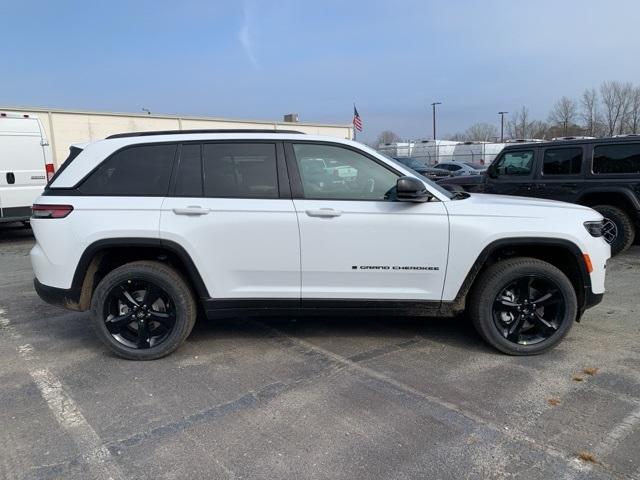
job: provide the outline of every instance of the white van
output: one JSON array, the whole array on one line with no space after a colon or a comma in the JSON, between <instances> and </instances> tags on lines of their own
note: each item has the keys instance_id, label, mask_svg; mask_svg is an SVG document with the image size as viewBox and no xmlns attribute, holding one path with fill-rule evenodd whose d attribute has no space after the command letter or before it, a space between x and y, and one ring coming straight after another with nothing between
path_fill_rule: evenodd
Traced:
<instances>
[{"instance_id":1,"label":"white van","mask_svg":"<svg viewBox=\"0 0 640 480\"><path fill-rule=\"evenodd\" d=\"M26 114L8 113L0 112L0 223L23 221L29 220L34 199L41 194L49 179L53 176L54 168L51 158L51 153L42 124L37 117Z\"/></svg>"}]
</instances>

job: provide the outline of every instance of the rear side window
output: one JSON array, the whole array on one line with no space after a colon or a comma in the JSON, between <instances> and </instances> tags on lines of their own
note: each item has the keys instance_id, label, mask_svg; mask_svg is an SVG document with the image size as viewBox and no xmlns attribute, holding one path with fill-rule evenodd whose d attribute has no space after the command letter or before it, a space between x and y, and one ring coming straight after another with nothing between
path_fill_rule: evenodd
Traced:
<instances>
[{"instance_id":1,"label":"rear side window","mask_svg":"<svg viewBox=\"0 0 640 480\"><path fill-rule=\"evenodd\" d=\"M547 149L544 154L543 163L543 175L565 175L580 174L582 163L582 148L560 148L558 149Z\"/></svg>"},{"instance_id":2,"label":"rear side window","mask_svg":"<svg viewBox=\"0 0 640 480\"><path fill-rule=\"evenodd\" d=\"M120 196L163 196L167 194L175 152L177 148L175 144L164 144L160 145L145 145L126 148L115 153L101 164L79 187L80 192L87 195Z\"/></svg>"},{"instance_id":3,"label":"rear side window","mask_svg":"<svg viewBox=\"0 0 640 480\"><path fill-rule=\"evenodd\" d=\"M204 193L205 197L226 198L278 198L279 194L277 176L276 153L275 144L263 144L253 143L241 144L237 143L229 144L216 143L203 145L204 177Z\"/></svg>"},{"instance_id":4,"label":"rear side window","mask_svg":"<svg viewBox=\"0 0 640 480\"><path fill-rule=\"evenodd\" d=\"M640 173L640 143L635 144L609 145L596 146L594 149L593 162L593 173L598 174L636 174Z\"/></svg>"}]
</instances>

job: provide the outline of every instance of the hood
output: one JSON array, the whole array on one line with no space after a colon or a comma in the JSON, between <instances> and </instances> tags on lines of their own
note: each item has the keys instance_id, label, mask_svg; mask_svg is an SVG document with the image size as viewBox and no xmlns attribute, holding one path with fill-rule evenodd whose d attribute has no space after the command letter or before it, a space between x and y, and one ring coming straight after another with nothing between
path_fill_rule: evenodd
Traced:
<instances>
[{"instance_id":1,"label":"hood","mask_svg":"<svg viewBox=\"0 0 640 480\"><path fill-rule=\"evenodd\" d=\"M553 220L572 218L585 220L601 220L602 216L591 208L580 205L545 199L488 194L478 194L470 193L468 198L459 200L453 200L446 202L446 207L450 215L515 218L535 218Z\"/></svg>"},{"instance_id":2,"label":"hood","mask_svg":"<svg viewBox=\"0 0 640 480\"><path fill-rule=\"evenodd\" d=\"M490 206L495 206L504 208L515 207L538 207L551 208L572 209L586 211L593 211L591 208L581 205L553 200L551 200L529 197L514 196L490 194L471 193L469 199L475 204Z\"/></svg>"}]
</instances>

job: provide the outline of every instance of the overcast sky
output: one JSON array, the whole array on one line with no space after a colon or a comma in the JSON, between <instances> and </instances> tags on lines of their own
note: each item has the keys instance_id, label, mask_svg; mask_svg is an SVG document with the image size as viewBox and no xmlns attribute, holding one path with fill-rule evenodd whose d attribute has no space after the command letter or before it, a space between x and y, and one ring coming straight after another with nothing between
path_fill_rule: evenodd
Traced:
<instances>
[{"instance_id":1,"label":"overcast sky","mask_svg":"<svg viewBox=\"0 0 640 480\"><path fill-rule=\"evenodd\" d=\"M640 83L639 44L640 4L637 0L471 1L284 0L224 1L63 1L0 0L0 106L29 106L135 112L146 106L154 113L185 114L274 120L289 112L299 112L301 121L350 123L354 101L366 126L362 138L373 139L382 129L391 129L405 138L431 135L430 102L439 101L438 132L450 134L478 121L499 123L498 111L528 106L532 114L544 120L553 102L562 95L578 97L583 90L609 79Z\"/></svg>"}]
</instances>

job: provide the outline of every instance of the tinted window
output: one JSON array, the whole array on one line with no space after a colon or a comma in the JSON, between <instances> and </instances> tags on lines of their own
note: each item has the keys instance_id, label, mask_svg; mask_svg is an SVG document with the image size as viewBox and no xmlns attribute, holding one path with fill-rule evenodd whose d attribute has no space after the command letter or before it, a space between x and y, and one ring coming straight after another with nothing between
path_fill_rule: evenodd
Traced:
<instances>
[{"instance_id":1,"label":"tinted window","mask_svg":"<svg viewBox=\"0 0 640 480\"><path fill-rule=\"evenodd\" d=\"M562 148L560 149L547 149L544 154L543 163L543 174L548 175L561 175L580 174L582 163L582 148Z\"/></svg>"},{"instance_id":2,"label":"tinted window","mask_svg":"<svg viewBox=\"0 0 640 480\"><path fill-rule=\"evenodd\" d=\"M327 145L295 144L294 149L303 187L305 198L345 200L387 200L394 191L398 175L371 159L354 151L345 148Z\"/></svg>"},{"instance_id":3,"label":"tinted window","mask_svg":"<svg viewBox=\"0 0 640 480\"><path fill-rule=\"evenodd\" d=\"M596 146L594 149L593 168L593 172L600 174L640 173L640 144L625 144L623 145L616 145Z\"/></svg>"},{"instance_id":4,"label":"tinted window","mask_svg":"<svg viewBox=\"0 0 640 480\"><path fill-rule=\"evenodd\" d=\"M534 154L535 153L531 150L508 152L501 157L497 164L497 171L499 175L528 175L531 173Z\"/></svg>"},{"instance_id":5,"label":"tinted window","mask_svg":"<svg viewBox=\"0 0 640 480\"><path fill-rule=\"evenodd\" d=\"M201 148L201 144L187 144L182 146L180 155L180 159L176 177L175 196L181 196L195 197L203 195L203 182L202 171Z\"/></svg>"},{"instance_id":6,"label":"tinted window","mask_svg":"<svg viewBox=\"0 0 640 480\"><path fill-rule=\"evenodd\" d=\"M204 173L204 193L207 197L230 198L278 198L279 193L278 188L275 144L239 144L203 144Z\"/></svg>"},{"instance_id":7,"label":"tinted window","mask_svg":"<svg viewBox=\"0 0 640 480\"><path fill-rule=\"evenodd\" d=\"M83 183L79 188L80 192L90 195L132 195L163 196L167 194L170 176L176 148L176 144L163 144L161 145L145 145L126 148L114 154L100 165Z\"/></svg>"}]
</instances>

